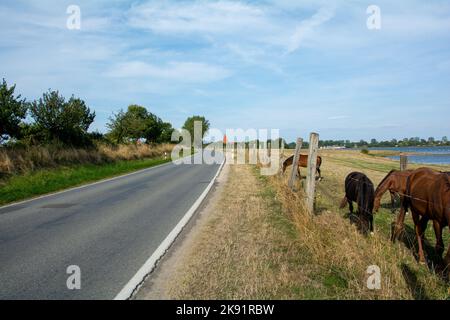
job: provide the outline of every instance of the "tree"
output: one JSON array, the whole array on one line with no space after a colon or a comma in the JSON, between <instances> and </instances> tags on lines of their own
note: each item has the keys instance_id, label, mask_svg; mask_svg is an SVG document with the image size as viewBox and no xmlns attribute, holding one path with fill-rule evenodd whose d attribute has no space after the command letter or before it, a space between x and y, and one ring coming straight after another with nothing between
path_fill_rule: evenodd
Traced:
<instances>
[{"instance_id":1,"label":"tree","mask_svg":"<svg viewBox=\"0 0 450 320\"><path fill-rule=\"evenodd\" d=\"M163 122L161 126L162 131L158 142L163 143L170 143L172 138L172 135L175 129L174 129L170 123L166 122Z\"/></svg>"},{"instance_id":2,"label":"tree","mask_svg":"<svg viewBox=\"0 0 450 320\"><path fill-rule=\"evenodd\" d=\"M41 131L45 138L46 142L50 142L55 139L63 143L70 145L83 146L90 143L87 132L95 117L95 112L91 112L83 100L72 96L68 101L56 91L49 91L48 93L44 93L42 98L32 103L30 107L30 113L35 122L35 126Z\"/></svg>"},{"instance_id":3,"label":"tree","mask_svg":"<svg viewBox=\"0 0 450 320\"><path fill-rule=\"evenodd\" d=\"M141 139L145 138L147 126L148 112L146 108L138 105L130 105L126 113L125 112L124 122L126 130L126 137L130 139L135 142Z\"/></svg>"},{"instance_id":4,"label":"tree","mask_svg":"<svg viewBox=\"0 0 450 320\"><path fill-rule=\"evenodd\" d=\"M125 113L122 109L118 114L117 114L110 118L110 120L107 126L110 130L107 136L116 143L122 143L128 141L136 142L141 139L145 139L147 143L151 143L160 142L165 127L163 121L158 117L150 112L144 107L137 105L130 105Z\"/></svg>"},{"instance_id":5,"label":"tree","mask_svg":"<svg viewBox=\"0 0 450 320\"><path fill-rule=\"evenodd\" d=\"M106 125L109 130L109 131L106 136L111 141L117 144L122 143L125 141L126 131L125 120L124 122L125 113L122 109L116 114L112 114L114 115L109 118L109 122Z\"/></svg>"},{"instance_id":6,"label":"tree","mask_svg":"<svg viewBox=\"0 0 450 320\"><path fill-rule=\"evenodd\" d=\"M162 133L163 133L163 122L160 118L155 115L151 113L149 113L147 118L146 121L145 138L148 144L149 143L155 143L160 141Z\"/></svg>"},{"instance_id":7,"label":"tree","mask_svg":"<svg viewBox=\"0 0 450 320\"><path fill-rule=\"evenodd\" d=\"M193 116L188 118L185 122L183 126L183 129L187 130L190 134L193 142L194 136L194 126L196 121L197 121L201 122L202 126L201 138L203 139L210 127L210 123L209 122L205 117L201 116Z\"/></svg>"},{"instance_id":8,"label":"tree","mask_svg":"<svg viewBox=\"0 0 450 320\"><path fill-rule=\"evenodd\" d=\"M22 120L26 117L28 106L25 100L21 100L21 95L15 96L14 97L14 93L16 86L14 85L9 88L4 78L0 88L0 142L4 141L11 137L16 138L20 137L21 129L21 124Z\"/></svg>"}]
</instances>

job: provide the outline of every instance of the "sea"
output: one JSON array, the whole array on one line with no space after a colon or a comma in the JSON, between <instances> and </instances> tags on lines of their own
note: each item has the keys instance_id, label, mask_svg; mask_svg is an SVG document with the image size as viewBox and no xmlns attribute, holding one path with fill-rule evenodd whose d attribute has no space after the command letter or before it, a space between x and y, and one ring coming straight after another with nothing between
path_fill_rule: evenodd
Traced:
<instances>
[{"instance_id":1,"label":"sea","mask_svg":"<svg viewBox=\"0 0 450 320\"><path fill-rule=\"evenodd\" d=\"M382 147L372 148L369 149L373 150L386 150L403 152L414 153L419 153L415 155L408 155L408 162L412 163L421 164L450 165L450 146L437 146L435 147L388 147L384 148ZM399 160L399 156L388 156L389 159Z\"/></svg>"}]
</instances>

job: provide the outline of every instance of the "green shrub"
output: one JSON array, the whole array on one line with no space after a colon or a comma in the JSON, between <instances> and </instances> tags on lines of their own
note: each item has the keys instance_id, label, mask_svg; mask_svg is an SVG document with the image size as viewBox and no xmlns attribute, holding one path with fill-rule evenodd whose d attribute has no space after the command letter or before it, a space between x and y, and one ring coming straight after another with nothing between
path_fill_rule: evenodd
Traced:
<instances>
[{"instance_id":1,"label":"green shrub","mask_svg":"<svg viewBox=\"0 0 450 320\"><path fill-rule=\"evenodd\" d=\"M67 145L78 146L88 146L92 144L87 132L95 117L95 112L91 112L83 100L72 96L68 101L56 91L49 91L48 93L44 93L42 98L32 103L30 107L30 113L35 122L33 125L40 134L39 139L44 139L44 142L51 143L56 139Z\"/></svg>"}]
</instances>

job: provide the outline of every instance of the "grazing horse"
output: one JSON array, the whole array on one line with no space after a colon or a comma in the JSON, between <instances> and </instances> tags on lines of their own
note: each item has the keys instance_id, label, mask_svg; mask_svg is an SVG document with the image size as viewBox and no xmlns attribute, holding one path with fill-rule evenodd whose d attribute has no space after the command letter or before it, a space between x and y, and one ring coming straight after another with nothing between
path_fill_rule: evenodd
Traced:
<instances>
[{"instance_id":1,"label":"grazing horse","mask_svg":"<svg viewBox=\"0 0 450 320\"><path fill-rule=\"evenodd\" d=\"M395 195L398 195L400 199L400 211L396 221L394 229L392 230L391 239L394 243L396 239L397 239L401 232L404 228L404 222L406 211L403 210L403 202L406 191L408 178L414 170L407 170L403 171L395 170L391 170L386 176L380 183L375 191L374 210L376 212L378 212L380 206L381 198L385 192L389 191L391 196L391 201L392 211L394 214L395 210L394 203Z\"/></svg>"},{"instance_id":2,"label":"grazing horse","mask_svg":"<svg viewBox=\"0 0 450 320\"><path fill-rule=\"evenodd\" d=\"M300 178L300 167L302 167L306 168L308 164L308 155L304 155L300 154L298 162L298 168L297 166L299 176ZM283 174L284 174L288 166L292 165L294 160L294 155L292 155L283 162L282 169ZM320 180L322 179L321 175L321 171L320 168L322 164L322 157L318 156L317 157L317 161L316 166L317 166L316 170Z\"/></svg>"},{"instance_id":3,"label":"grazing horse","mask_svg":"<svg viewBox=\"0 0 450 320\"><path fill-rule=\"evenodd\" d=\"M408 179L407 188L404 204L404 210L410 208L415 225L416 237L418 242L419 252L419 259L420 263L425 263L425 259L422 242L427 224L429 220L433 221L434 230L436 235L436 251L441 258L444 251L444 244L442 238L442 231L445 226L450 226L450 176L444 173L438 172L428 168L421 168L414 171ZM445 258L446 268L450 267L450 245Z\"/></svg>"},{"instance_id":4,"label":"grazing horse","mask_svg":"<svg viewBox=\"0 0 450 320\"><path fill-rule=\"evenodd\" d=\"M364 218L360 221L363 221L368 224L369 229L372 235L374 230L373 225L373 217L374 195L375 195L374 186L372 182L365 174L358 172L353 172L348 175L345 181L345 196L342 201L340 207L342 210L349 203L350 212L353 213L353 202L356 202L358 206L358 216ZM368 230L364 227L363 230L365 232Z\"/></svg>"}]
</instances>

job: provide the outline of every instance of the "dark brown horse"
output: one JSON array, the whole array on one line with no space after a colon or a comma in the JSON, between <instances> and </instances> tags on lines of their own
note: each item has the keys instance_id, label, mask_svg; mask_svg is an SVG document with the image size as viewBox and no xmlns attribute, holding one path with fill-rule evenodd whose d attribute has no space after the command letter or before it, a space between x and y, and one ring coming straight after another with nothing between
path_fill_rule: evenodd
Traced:
<instances>
[{"instance_id":1,"label":"dark brown horse","mask_svg":"<svg viewBox=\"0 0 450 320\"><path fill-rule=\"evenodd\" d=\"M363 223L363 233L367 232L367 225L372 235L374 230L373 225L373 216L374 196L375 194L373 182L364 174L359 172L353 172L348 175L345 181L345 196L342 201L340 207L342 210L349 203L350 212L353 213L353 202L356 202L358 206L358 215Z\"/></svg>"},{"instance_id":2,"label":"dark brown horse","mask_svg":"<svg viewBox=\"0 0 450 320\"><path fill-rule=\"evenodd\" d=\"M439 172L426 168L421 168L414 171L408 179L406 196L404 203L404 210L411 209L413 219L415 224L415 228L419 249L419 261L425 264L425 259L422 242L428 221L432 220L436 235L436 251L441 257L444 251L444 245L442 237L442 232L443 228L450 225L450 176L444 173ZM450 267L450 246L449 246L445 260L447 267Z\"/></svg>"},{"instance_id":3,"label":"dark brown horse","mask_svg":"<svg viewBox=\"0 0 450 320\"><path fill-rule=\"evenodd\" d=\"M399 197L401 206L399 214L391 235L391 240L395 242L401 232L404 228L404 222L406 211L403 210L403 202L406 191L408 178L414 170L407 170L403 171L395 170L391 170L386 176L380 183L377 188L375 192L375 196L374 207L375 212L378 212L383 194L389 191L391 196L391 200L392 212L395 213L395 198L396 194Z\"/></svg>"},{"instance_id":4,"label":"dark brown horse","mask_svg":"<svg viewBox=\"0 0 450 320\"><path fill-rule=\"evenodd\" d=\"M306 168L308 164L308 155L303 155L301 154L299 158L298 165L298 172L300 178L300 167ZM288 166L293 165L294 155L292 155L283 162L282 169L283 174L284 174ZM320 168L322 164L322 158L319 156L317 156L317 160L316 167L317 165L316 171L318 175L320 181L321 178L322 180L321 174L321 170Z\"/></svg>"}]
</instances>

